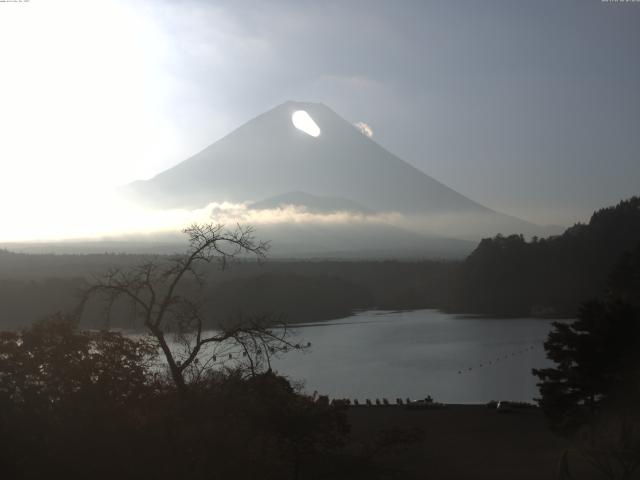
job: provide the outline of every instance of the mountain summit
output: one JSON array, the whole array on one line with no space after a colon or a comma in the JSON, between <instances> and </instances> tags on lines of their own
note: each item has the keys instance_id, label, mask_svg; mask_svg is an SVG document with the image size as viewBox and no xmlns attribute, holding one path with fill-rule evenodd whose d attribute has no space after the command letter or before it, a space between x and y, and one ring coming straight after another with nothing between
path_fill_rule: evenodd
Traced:
<instances>
[{"instance_id":1,"label":"mountain summit","mask_svg":"<svg viewBox=\"0 0 640 480\"><path fill-rule=\"evenodd\" d=\"M250 121L194 156L147 181L134 182L129 188L157 204L168 207L201 207L212 201L244 202L261 200L293 191L300 191L312 194L350 199L376 211L393 211L419 213L468 210L484 211L488 210L437 181L387 151L325 105L290 101L280 105ZM306 111L320 129L320 134L315 138L296 128L291 119L296 111Z\"/></svg>"},{"instance_id":2,"label":"mountain summit","mask_svg":"<svg viewBox=\"0 0 640 480\"><path fill-rule=\"evenodd\" d=\"M324 104L289 101L270 110L248 122L190 158L146 181L137 181L124 188L127 193L142 201L164 208L200 208L212 202L255 203L296 192L309 198L320 197L343 199L374 213L393 212L413 218L407 223L424 233L473 238L500 232L540 233L538 227L522 220L496 212L473 201L434 179L386 150ZM305 122L311 124L312 135L298 128Z\"/></svg>"}]
</instances>

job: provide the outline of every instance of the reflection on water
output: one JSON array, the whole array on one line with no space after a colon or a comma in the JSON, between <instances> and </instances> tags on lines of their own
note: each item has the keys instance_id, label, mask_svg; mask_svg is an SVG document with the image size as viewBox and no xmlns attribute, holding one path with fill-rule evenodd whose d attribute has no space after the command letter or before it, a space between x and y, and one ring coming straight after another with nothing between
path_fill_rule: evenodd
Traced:
<instances>
[{"instance_id":1,"label":"reflection on water","mask_svg":"<svg viewBox=\"0 0 640 480\"><path fill-rule=\"evenodd\" d=\"M307 392L317 391L331 397L358 398L361 402L366 398L423 398L430 394L435 400L450 403L477 403L505 399L517 401L530 401L538 395L531 369L549 365L542 346L552 321L539 319L501 319L461 317L432 310L418 310L401 312L366 311L344 319L324 323L298 325L297 334L301 342L313 342L309 352L294 351L273 362L274 369L294 380L304 380Z\"/></svg>"}]
</instances>

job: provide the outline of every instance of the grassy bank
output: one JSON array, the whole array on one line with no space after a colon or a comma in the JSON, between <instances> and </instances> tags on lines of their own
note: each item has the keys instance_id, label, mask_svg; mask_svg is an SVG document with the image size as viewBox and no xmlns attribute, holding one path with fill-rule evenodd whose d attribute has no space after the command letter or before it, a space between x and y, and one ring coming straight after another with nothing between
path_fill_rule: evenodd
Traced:
<instances>
[{"instance_id":1,"label":"grassy bank","mask_svg":"<svg viewBox=\"0 0 640 480\"><path fill-rule=\"evenodd\" d=\"M551 432L543 415L537 408L517 410L507 413L500 413L483 405L449 405L445 408L429 410L408 410L400 406L374 407L350 407L347 416L355 438L365 441L374 437L384 430L419 428L423 434L422 439L398 451L381 454L376 461L381 466L396 474L397 478L446 480L453 479L521 480L555 479L561 454L569 445L567 441ZM584 462L580 460L577 453L570 454L571 469L576 478L583 479L597 478Z\"/></svg>"}]
</instances>

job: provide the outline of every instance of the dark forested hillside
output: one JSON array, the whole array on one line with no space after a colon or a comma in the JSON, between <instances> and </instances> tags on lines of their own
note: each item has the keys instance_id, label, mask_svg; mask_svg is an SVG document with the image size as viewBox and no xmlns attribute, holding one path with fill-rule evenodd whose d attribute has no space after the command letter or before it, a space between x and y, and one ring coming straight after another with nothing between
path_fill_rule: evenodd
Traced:
<instances>
[{"instance_id":1,"label":"dark forested hillside","mask_svg":"<svg viewBox=\"0 0 640 480\"><path fill-rule=\"evenodd\" d=\"M621 256L635 247L640 241L640 197L634 197L615 206L602 209L593 214L588 224L576 224L561 235L544 239L535 238L528 242L520 235L501 236L482 240L477 248L465 261L461 270L453 309L479 313L507 315L573 316L579 303L585 299L600 296L605 288L607 276Z\"/></svg>"}]
</instances>

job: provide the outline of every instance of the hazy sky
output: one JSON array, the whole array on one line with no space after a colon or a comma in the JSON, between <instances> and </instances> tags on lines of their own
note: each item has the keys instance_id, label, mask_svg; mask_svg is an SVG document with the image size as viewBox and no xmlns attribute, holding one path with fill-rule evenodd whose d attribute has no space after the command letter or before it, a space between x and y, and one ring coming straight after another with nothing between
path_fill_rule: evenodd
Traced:
<instances>
[{"instance_id":1,"label":"hazy sky","mask_svg":"<svg viewBox=\"0 0 640 480\"><path fill-rule=\"evenodd\" d=\"M591 0L569 1L321 1L97 1L32 0L27 3L0 3L0 210L5 224L46 221L48 211L72 204L112 186L151 176L181 161L258 114L288 99L321 101L352 122L364 122L372 128L374 140L445 184L492 208L540 223L568 224L588 218L588 212L640 192L640 4Z\"/></svg>"}]
</instances>

